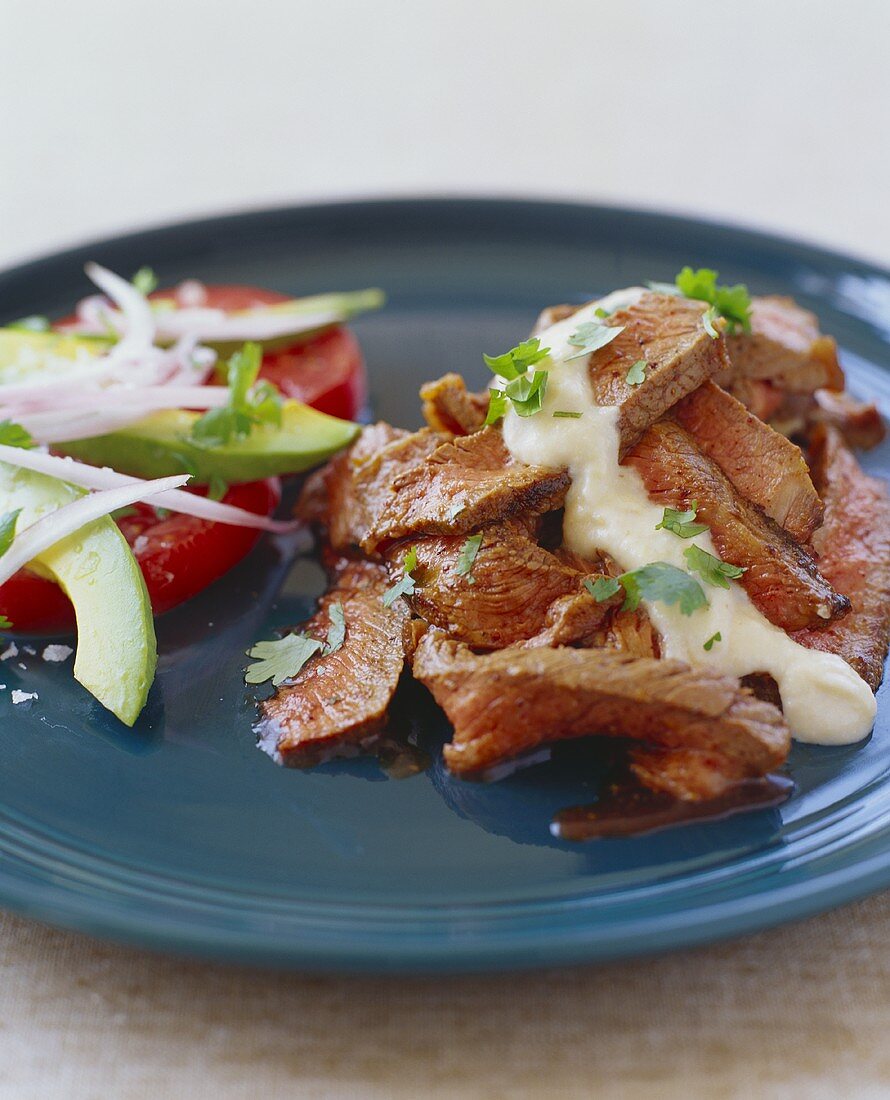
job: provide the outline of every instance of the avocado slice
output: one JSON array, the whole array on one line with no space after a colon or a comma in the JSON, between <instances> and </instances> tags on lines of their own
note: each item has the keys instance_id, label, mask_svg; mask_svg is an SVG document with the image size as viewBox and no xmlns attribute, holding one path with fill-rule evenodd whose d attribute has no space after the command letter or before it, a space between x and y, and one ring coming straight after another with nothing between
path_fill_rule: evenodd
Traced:
<instances>
[{"instance_id":1,"label":"avocado slice","mask_svg":"<svg viewBox=\"0 0 890 1100\"><path fill-rule=\"evenodd\" d=\"M77 623L77 648L73 676L104 706L128 726L132 726L143 708L154 677L157 660L156 640L150 602L141 571L123 535L109 516L84 526L37 557L30 567L58 583L72 601ZM82 495L81 490L56 479L0 462L0 514L21 507L18 525L21 530Z\"/></svg>"},{"instance_id":2,"label":"avocado slice","mask_svg":"<svg viewBox=\"0 0 890 1100\"><path fill-rule=\"evenodd\" d=\"M56 444L53 449L95 465L108 465L121 472L147 478L153 478L184 472L192 473L196 484L205 483L216 477L228 482L241 482L304 471L324 461L353 441L360 429L358 425L328 415L294 401L285 401L282 406L282 426L256 426L246 438L222 446L204 449L189 442L192 428L200 414L180 409L159 411L121 430L101 436Z\"/></svg>"},{"instance_id":3,"label":"avocado slice","mask_svg":"<svg viewBox=\"0 0 890 1100\"><path fill-rule=\"evenodd\" d=\"M0 384L32 378L45 371L62 374L67 367L66 361L89 360L101 354L111 346L109 341L102 338L79 336L56 332L38 332L10 327L0 329Z\"/></svg>"}]
</instances>

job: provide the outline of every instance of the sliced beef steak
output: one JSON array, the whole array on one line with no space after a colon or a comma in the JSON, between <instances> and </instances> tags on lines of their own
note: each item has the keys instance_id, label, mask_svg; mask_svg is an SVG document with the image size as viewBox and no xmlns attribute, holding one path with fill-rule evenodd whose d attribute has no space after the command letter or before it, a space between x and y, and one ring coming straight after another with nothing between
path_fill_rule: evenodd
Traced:
<instances>
[{"instance_id":1,"label":"sliced beef steak","mask_svg":"<svg viewBox=\"0 0 890 1100\"><path fill-rule=\"evenodd\" d=\"M671 660L638 658L597 650L566 648L513 648L478 656L432 629L421 639L414 657L414 674L428 687L454 726L454 740L444 748L447 766L458 775L478 773L548 742L594 734L631 738L662 749L696 751L706 755L711 766L734 778L761 776L785 761L791 738L778 709L760 701L731 678Z\"/></svg>"},{"instance_id":2,"label":"sliced beef steak","mask_svg":"<svg viewBox=\"0 0 890 1100\"><path fill-rule=\"evenodd\" d=\"M696 389L711 376L729 367L723 337L713 338L705 330L702 320L704 304L673 296L647 293L634 305L611 314L603 323L624 328L619 336L590 356L589 367L594 400L601 405L619 406L620 449L622 454L637 441L645 429L683 397ZM626 381L630 368L641 359L646 363L646 378L641 384L631 385Z\"/></svg>"},{"instance_id":3,"label":"sliced beef steak","mask_svg":"<svg viewBox=\"0 0 890 1100\"><path fill-rule=\"evenodd\" d=\"M733 378L766 379L788 393L811 393L819 388L843 390L844 376L838 361L836 343L832 338L822 335L815 315L797 305L792 298L776 296L752 298L751 333L739 332L726 338L732 369L715 379L722 383Z\"/></svg>"},{"instance_id":4,"label":"sliced beef steak","mask_svg":"<svg viewBox=\"0 0 890 1100\"><path fill-rule=\"evenodd\" d=\"M684 509L696 500L699 521L708 525L719 557L746 570L740 580L753 602L770 621L787 630L823 626L849 611L848 598L838 593L820 573L812 557L776 523L738 493L719 467L704 455L690 435L674 421L664 420L652 426L627 458L627 463L637 468L652 499L665 506Z\"/></svg>"},{"instance_id":5,"label":"sliced beef steak","mask_svg":"<svg viewBox=\"0 0 890 1100\"><path fill-rule=\"evenodd\" d=\"M839 654L875 691L881 682L890 639L890 499L883 483L866 475L835 429L823 426L815 432L811 457L814 477L825 502L825 522L812 538L823 575L851 600L852 610L845 618L820 631L801 631L794 639L806 646Z\"/></svg>"},{"instance_id":6,"label":"sliced beef steak","mask_svg":"<svg viewBox=\"0 0 890 1100\"><path fill-rule=\"evenodd\" d=\"M376 515L362 544L367 553L379 551L395 541L424 534L461 534L515 515L539 515L562 506L570 481L567 471L525 465L512 459L498 430L487 427L480 432L443 443L431 454L401 470L390 482L388 490L374 501Z\"/></svg>"},{"instance_id":7,"label":"sliced beef steak","mask_svg":"<svg viewBox=\"0 0 890 1100\"><path fill-rule=\"evenodd\" d=\"M420 391L423 415L429 426L439 432L457 435L468 435L482 428L487 414L489 397L488 393L469 393L462 377L454 373L449 373L434 381L424 384Z\"/></svg>"},{"instance_id":8,"label":"sliced beef steak","mask_svg":"<svg viewBox=\"0 0 890 1100\"><path fill-rule=\"evenodd\" d=\"M466 543L466 535L434 536L413 540L418 560L416 589L409 602L416 613L457 640L479 649L498 649L534 638L535 644L582 644L600 629L611 608L608 602L598 603L582 585L586 577L594 581L599 574L590 569L564 564L557 556L538 545L530 535L527 523L514 520L483 528L481 542L469 573L461 571L461 553ZM390 555L397 568L402 564L403 548L399 545Z\"/></svg>"},{"instance_id":9,"label":"sliced beef steak","mask_svg":"<svg viewBox=\"0 0 890 1100\"><path fill-rule=\"evenodd\" d=\"M380 423L365 430L349 450L340 454L308 479L297 509L298 516L325 528L330 545L338 551L358 547L367 536L370 527L383 502L388 499L391 483L398 474L432 454L442 441L442 437L428 429L413 433L397 430L384 423Z\"/></svg>"},{"instance_id":10,"label":"sliced beef steak","mask_svg":"<svg viewBox=\"0 0 890 1100\"><path fill-rule=\"evenodd\" d=\"M701 451L717 464L741 495L758 506L800 542L806 542L822 520L822 504L814 487L804 456L798 447L748 411L741 402L709 380L677 404L670 414L694 439Z\"/></svg>"},{"instance_id":11,"label":"sliced beef steak","mask_svg":"<svg viewBox=\"0 0 890 1100\"><path fill-rule=\"evenodd\" d=\"M324 641L330 622L330 608L337 603L342 608L346 629L344 645L330 654L313 657L289 684L283 685L263 705L259 732L262 745L285 764L298 766L316 763L331 756L357 753L368 746L384 728L388 709L404 667L411 640L409 608L400 600L387 609L381 600L390 582L384 565L356 560L339 562L332 587L321 599L318 612L303 628L308 635Z\"/></svg>"},{"instance_id":12,"label":"sliced beef steak","mask_svg":"<svg viewBox=\"0 0 890 1100\"><path fill-rule=\"evenodd\" d=\"M868 450L882 442L886 435L886 426L876 404L859 401L846 392L836 392L820 388L814 395L814 405L809 411L808 420L810 424L822 423L837 429L850 447Z\"/></svg>"}]
</instances>

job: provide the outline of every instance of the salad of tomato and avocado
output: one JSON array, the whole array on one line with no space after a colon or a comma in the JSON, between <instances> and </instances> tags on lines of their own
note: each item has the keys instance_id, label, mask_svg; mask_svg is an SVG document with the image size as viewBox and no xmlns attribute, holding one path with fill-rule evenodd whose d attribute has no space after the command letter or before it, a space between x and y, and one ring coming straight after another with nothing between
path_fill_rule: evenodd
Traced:
<instances>
[{"instance_id":1,"label":"salad of tomato and avocado","mask_svg":"<svg viewBox=\"0 0 890 1100\"><path fill-rule=\"evenodd\" d=\"M74 677L122 722L132 726L145 704L158 659L153 619L196 595L239 563L263 536L297 529L296 521L274 517L281 498L281 480L316 467L352 442L359 431L356 421L367 401L367 381L360 345L345 323L354 315L383 305L383 293L375 289L292 298L268 289L238 285L206 285L193 279L159 290L151 270L143 267L130 281L92 263L85 270L97 289L62 320L31 316L0 328L0 629L6 634L77 635Z\"/></svg>"}]
</instances>

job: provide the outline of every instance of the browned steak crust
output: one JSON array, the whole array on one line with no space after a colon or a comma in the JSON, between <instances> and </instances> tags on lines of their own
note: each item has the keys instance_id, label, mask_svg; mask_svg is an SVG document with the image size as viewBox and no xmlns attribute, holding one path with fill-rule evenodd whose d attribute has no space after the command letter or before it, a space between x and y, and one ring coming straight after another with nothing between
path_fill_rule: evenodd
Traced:
<instances>
[{"instance_id":1,"label":"browned steak crust","mask_svg":"<svg viewBox=\"0 0 890 1100\"><path fill-rule=\"evenodd\" d=\"M308 635L323 640L330 625L330 605L340 603L347 629L343 646L330 654L313 657L293 679L262 704L261 741L276 752L283 763L297 766L314 763L331 756L356 752L369 745L384 728L387 711L400 678L411 641L408 608L400 599L387 609L381 600L390 582L385 567L375 562L341 560L333 586L321 599L318 611L303 627Z\"/></svg>"},{"instance_id":2,"label":"browned steak crust","mask_svg":"<svg viewBox=\"0 0 890 1100\"><path fill-rule=\"evenodd\" d=\"M711 765L735 777L763 775L782 763L790 747L790 735L778 709L757 699L734 680L705 668L694 670L679 661L632 657L598 650L567 648L514 648L478 655L432 629L421 639L414 657L414 674L428 687L454 727L454 739L444 750L448 767L461 776L479 772L549 742L593 734L628 737L662 749L692 749L709 755Z\"/></svg>"}]
</instances>

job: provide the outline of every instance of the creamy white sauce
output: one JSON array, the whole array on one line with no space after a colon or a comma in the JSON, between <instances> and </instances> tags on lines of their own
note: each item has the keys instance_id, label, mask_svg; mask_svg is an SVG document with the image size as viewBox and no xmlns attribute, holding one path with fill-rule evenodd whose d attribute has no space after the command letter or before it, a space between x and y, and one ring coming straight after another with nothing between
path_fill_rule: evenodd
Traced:
<instances>
[{"instance_id":1,"label":"creamy white sauce","mask_svg":"<svg viewBox=\"0 0 890 1100\"><path fill-rule=\"evenodd\" d=\"M657 528L664 510L651 500L636 469L619 465L618 408L598 406L593 399L585 356L569 359L578 350L567 342L579 323L596 320L597 306L611 310L635 302L643 291L636 287L595 302L541 334L541 346L551 348L550 362L538 365L551 369L542 411L532 417L520 418L510 407L504 419L504 438L510 453L521 462L553 467L568 466L572 480L565 507L564 536L566 546L585 557L601 549L628 571L659 560L689 571L683 552L694 543L713 555L716 551L708 531L688 540ZM702 583L710 606L685 616L674 606L646 601L647 610L660 635L664 655L694 665L706 665L737 678L753 672L769 673L777 682L787 723L797 740L820 744L844 744L858 741L870 733L876 712L876 701L867 684L838 656L802 647L760 613L737 582L725 590ZM582 413L579 419L553 418L554 410ZM718 631L723 639L706 652L702 645Z\"/></svg>"}]
</instances>

